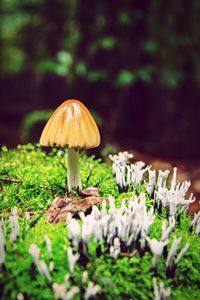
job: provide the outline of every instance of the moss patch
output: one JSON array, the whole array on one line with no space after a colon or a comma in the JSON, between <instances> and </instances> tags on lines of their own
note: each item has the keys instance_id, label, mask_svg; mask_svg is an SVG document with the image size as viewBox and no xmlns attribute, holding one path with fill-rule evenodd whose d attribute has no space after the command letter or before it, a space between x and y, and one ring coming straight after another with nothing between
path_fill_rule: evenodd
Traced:
<instances>
[{"instance_id":1,"label":"moss patch","mask_svg":"<svg viewBox=\"0 0 200 300\"><path fill-rule=\"evenodd\" d=\"M6 223L6 260L0 275L0 287L2 291L1 299L16 299L18 293L23 293L26 299L55 299L51 286L32 264L32 258L28 251L30 244L35 243L40 249L40 256L48 265L50 261L54 260L54 269L52 273L53 282L63 283L64 277L69 271L67 253L66 249L69 245L67 233L67 225L62 223L56 224L49 224L41 211L47 209L57 195L65 195L66 181L66 171L63 166L66 160L64 151L55 149L47 153L38 146L28 145L20 146L15 150L9 150L3 146L1 153L0 180L0 211L1 215L9 214L12 208L16 206L19 212L34 211L39 214L32 216L30 220L26 220L24 215L19 216L20 228L20 235L15 243L10 241L10 228L8 218L4 218ZM86 266L76 263L74 275L69 280L70 284L79 286L83 294L82 279L83 270L87 270L89 275L88 282L92 280L101 287L101 292L97 295L96 299L142 299L153 299L152 279L153 275L152 264L152 255L148 252L142 257L137 254L131 258L126 257L115 260L105 253L98 258L92 250L95 246L91 240L91 257ZM176 224L175 232L171 235L182 236L181 246L190 243L190 247L179 264L173 279L168 279L165 273L165 259L160 259L158 269L158 278L163 281L165 285L171 287L172 295L171 299L198 299L198 285L200 262L199 252L200 246L199 238L194 233L189 231L191 221L189 216L184 213L181 219L180 225ZM101 181L100 190L102 197L107 197L111 195L116 199L116 203L119 207L122 198L128 199L137 192L133 191L119 195L111 167L101 161L82 153L80 161L83 187L92 186ZM151 227L150 236L159 239L161 235L161 228L162 220L166 217L156 215L156 219ZM52 257L49 257L44 238L46 234L52 242ZM23 183L17 183L7 180L11 178L19 179ZM93 171L88 183L87 180L91 167ZM153 201L147 198L147 206L151 206ZM81 299L81 295L77 295L75 299ZM34 226L33 220L37 221Z\"/></svg>"}]
</instances>

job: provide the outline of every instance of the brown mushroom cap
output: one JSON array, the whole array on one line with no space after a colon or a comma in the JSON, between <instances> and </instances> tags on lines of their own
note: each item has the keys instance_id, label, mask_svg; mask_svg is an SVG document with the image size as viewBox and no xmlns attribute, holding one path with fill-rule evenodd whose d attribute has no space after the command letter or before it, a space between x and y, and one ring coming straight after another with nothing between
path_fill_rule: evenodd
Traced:
<instances>
[{"instance_id":1,"label":"brown mushroom cap","mask_svg":"<svg viewBox=\"0 0 200 300\"><path fill-rule=\"evenodd\" d=\"M100 143L100 136L98 128L93 118L87 108L78 100L70 99L71 100L64 101L55 111L48 121L46 125L43 130L42 134L39 141L42 146L54 146L74 148L82 148L87 149L97 147Z\"/></svg>"}]
</instances>

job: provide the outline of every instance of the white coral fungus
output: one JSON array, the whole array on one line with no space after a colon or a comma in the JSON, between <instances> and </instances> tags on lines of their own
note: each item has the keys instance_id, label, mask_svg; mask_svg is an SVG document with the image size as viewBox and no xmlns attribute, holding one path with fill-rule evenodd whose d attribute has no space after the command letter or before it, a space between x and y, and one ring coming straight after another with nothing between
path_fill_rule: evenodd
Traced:
<instances>
[{"instance_id":1,"label":"white coral fungus","mask_svg":"<svg viewBox=\"0 0 200 300\"><path fill-rule=\"evenodd\" d=\"M20 228L18 220L17 207L15 207L12 209L11 216L9 218L10 222L10 226L11 230L10 237L11 241L14 242L16 240L20 233Z\"/></svg>"},{"instance_id":2,"label":"white coral fungus","mask_svg":"<svg viewBox=\"0 0 200 300\"><path fill-rule=\"evenodd\" d=\"M140 238L143 240L145 240L149 232L150 227L154 220L153 209L147 210L145 196L144 194L141 194L139 199L136 198L130 199L128 206L125 205L125 201L122 201L121 207L119 208L116 207L113 197L109 196L110 207L107 211L106 206L105 200L102 204L102 208L101 212L96 206L93 206L91 214L86 216L81 212L82 226L78 236L73 234L74 229L70 225L68 228L69 234L72 240L72 244L76 246L77 240L83 242L83 244L87 245L93 236L96 240L96 241L105 243L109 247L111 255L115 258L117 258L121 251L123 246L124 250L130 249L134 246L135 242L138 242ZM73 219L73 224L79 225L78 221L75 219ZM143 244L145 245L145 241Z\"/></svg>"}]
</instances>

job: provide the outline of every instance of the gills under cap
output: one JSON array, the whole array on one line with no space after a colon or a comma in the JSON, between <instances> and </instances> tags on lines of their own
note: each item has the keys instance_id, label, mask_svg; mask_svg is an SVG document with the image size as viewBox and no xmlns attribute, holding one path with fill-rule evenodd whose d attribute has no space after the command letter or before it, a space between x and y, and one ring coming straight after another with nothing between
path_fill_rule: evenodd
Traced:
<instances>
[{"instance_id":1,"label":"gills under cap","mask_svg":"<svg viewBox=\"0 0 200 300\"><path fill-rule=\"evenodd\" d=\"M69 99L71 100L64 101L55 111L48 121L46 125L43 130L42 134L40 138L40 144L43 146L57 146L62 147L66 146L70 148L82 148L87 149L97 147L100 143L100 136L98 128L93 118L87 108L79 100Z\"/></svg>"}]
</instances>

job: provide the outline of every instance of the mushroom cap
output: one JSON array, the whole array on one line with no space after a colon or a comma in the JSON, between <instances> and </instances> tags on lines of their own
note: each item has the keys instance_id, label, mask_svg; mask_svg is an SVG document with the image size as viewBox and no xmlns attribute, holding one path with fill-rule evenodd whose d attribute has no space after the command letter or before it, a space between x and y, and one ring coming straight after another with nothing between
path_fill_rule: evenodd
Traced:
<instances>
[{"instance_id":1,"label":"mushroom cap","mask_svg":"<svg viewBox=\"0 0 200 300\"><path fill-rule=\"evenodd\" d=\"M87 108L78 100L71 99L63 102L55 111L48 121L44 128L39 141L42 146L54 146L74 148L82 148L87 149L97 147L100 143L100 136L98 128L93 118Z\"/></svg>"}]
</instances>

